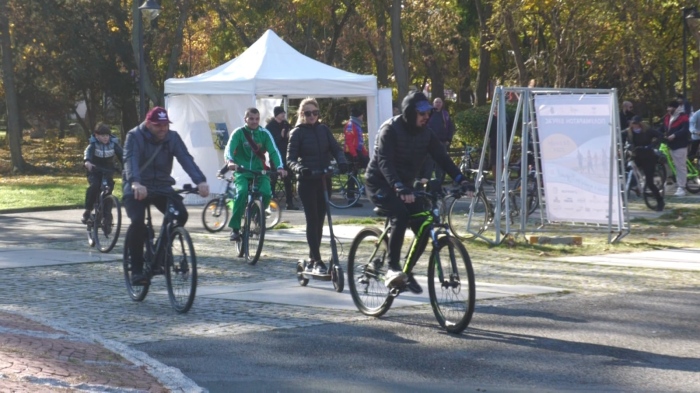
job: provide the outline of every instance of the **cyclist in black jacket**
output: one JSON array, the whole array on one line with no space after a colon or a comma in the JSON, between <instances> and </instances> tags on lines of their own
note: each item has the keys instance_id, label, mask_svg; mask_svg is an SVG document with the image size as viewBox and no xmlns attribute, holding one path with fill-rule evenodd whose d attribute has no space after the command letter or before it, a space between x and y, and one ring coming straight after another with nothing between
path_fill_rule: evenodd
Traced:
<instances>
[{"instance_id":1,"label":"cyclist in black jacket","mask_svg":"<svg viewBox=\"0 0 700 393\"><path fill-rule=\"evenodd\" d=\"M626 139L630 146L630 152L635 164L644 173L645 179L645 185L650 189L657 201L657 211L663 211L665 205L664 200L654 182L654 172L658 159L654 149L658 148L659 144L663 139L663 134L643 123L641 116L635 116L631 119L629 128L626 131Z\"/></svg>"},{"instance_id":2,"label":"cyclist in black jacket","mask_svg":"<svg viewBox=\"0 0 700 393\"><path fill-rule=\"evenodd\" d=\"M449 156L437 137L426 125L433 109L426 96L421 92L412 92L405 97L402 103L402 114L389 119L381 126L375 144L374 153L365 174L365 184L368 197L377 207L390 212L392 229L389 241L389 257L390 263L385 282L387 286L398 286L401 282L405 283L412 278L401 271L400 263L401 249L411 214L423 212L423 204L415 199L412 187L414 180L419 176L422 164L428 155L456 182L462 184L466 191L473 191L473 186L469 184ZM411 222L412 229L416 234L422 223ZM427 243L417 245L416 253L422 253Z\"/></svg>"}]
</instances>

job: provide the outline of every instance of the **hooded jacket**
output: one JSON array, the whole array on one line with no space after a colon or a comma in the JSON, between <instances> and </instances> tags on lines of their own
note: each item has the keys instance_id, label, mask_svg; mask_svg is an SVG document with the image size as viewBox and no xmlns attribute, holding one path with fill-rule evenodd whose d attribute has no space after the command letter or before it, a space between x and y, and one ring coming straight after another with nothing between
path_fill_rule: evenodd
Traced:
<instances>
[{"instance_id":1,"label":"hooded jacket","mask_svg":"<svg viewBox=\"0 0 700 393\"><path fill-rule=\"evenodd\" d=\"M157 141L146 127L145 122L128 132L124 148L124 172L123 191L124 195L133 195L132 183L138 182L149 190L164 192L169 192L177 181L171 176L173 161L176 157L179 163L195 184L199 184L206 181L206 177L195 163L186 146L177 132L170 130L163 141ZM141 168L155 153L159 145L163 146L158 152L155 158L141 171Z\"/></svg>"},{"instance_id":2,"label":"hooded jacket","mask_svg":"<svg viewBox=\"0 0 700 393\"><path fill-rule=\"evenodd\" d=\"M84 162L88 161L99 168L109 170L114 170L115 166L114 159L117 158L123 165L123 150L117 138L111 135L108 143L104 144L97 140L97 139L94 135L89 138L89 143L84 153Z\"/></svg>"},{"instance_id":3,"label":"hooded jacket","mask_svg":"<svg viewBox=\"0 0 700 393\"><path fill-rule=\"evenodd\" d=\"M683 106L677 108L674 114L666 114L663 120L665 136L675 135L674 140L666 140L665 142L671 150L676 150L681 148L685 148L690 144L689 140L690 136L689 127L689 119L687 114L683 112Z\"/></svg>"},{"instance_id":4,"label":"hooded jacket","mask_svg":"<svg viewBox=\"0 0 700 393\"><path fill-rule=\"evenodd\" d=\"M454 179L461 173L450 157L436 135L426 127L416 127L417 114L416 103L428 100L422 92L414 92L406 96L402 103L402 114L394 117L382 124L375 142L374 153L365 173L366 182L378 188L387 186L392 188L399 182L409 187L419 175L424 159L428 155Z\"/></svg>"}]
</instances>

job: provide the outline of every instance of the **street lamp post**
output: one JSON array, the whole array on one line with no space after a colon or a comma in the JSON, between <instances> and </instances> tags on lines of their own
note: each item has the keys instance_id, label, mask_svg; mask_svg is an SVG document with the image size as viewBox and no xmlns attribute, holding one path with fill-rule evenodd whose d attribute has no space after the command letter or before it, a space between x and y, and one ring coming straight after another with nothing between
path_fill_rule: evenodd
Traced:
<instances>
[{"instance_id":1,"label":"street lamp post","mask_svg":"<svg viewBox=\"0 0 700 393\"><path fill-rule=\"evenodd\" d=\"M146 113L145 82L145 72L146 74L144 56L143 33L143 19L140 17L145 15L150 22L159 15L161 8L155 0L145 0L143 4L139 8L139 13L138 20L134 20L138 25L139 66L139 116L140 120L144 120Z\"/></svg>"},{"instance_id":2,"label":"street lamp post","mask_svg":"<svg viewBox=\"0 0 700 393\"><path fill-rule=\"evenodd\" d=\"M682 9L683 23L683 43L682 41L683 49L683 81L682 92L685 100L687 100L687 72L688 42L688 31L691 30L696 39L698 34L698 27L700 27L700 14L695 6L691 7L685 7Z\"/></svg>"}]
</instances>

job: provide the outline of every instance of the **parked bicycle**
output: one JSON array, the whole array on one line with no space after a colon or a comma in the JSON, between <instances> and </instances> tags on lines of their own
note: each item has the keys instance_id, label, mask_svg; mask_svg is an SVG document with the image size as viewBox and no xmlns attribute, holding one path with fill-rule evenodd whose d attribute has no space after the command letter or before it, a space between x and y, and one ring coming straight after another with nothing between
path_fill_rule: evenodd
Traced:
<instances>
[{"instance_id":1,"label":"parked bicycle","mask_svg":"<svg viewBox=\"0 0 700 393\"><path fill-rule=\"evenodd\" d=\"M473 267L467 251L463 244L453 236L447 224L442 222L438 210L434 208L440 196L442 188L437 182L430 182L426 190L414 191L414 195L426 201L425 212L412 215L412 219L426 220L421 230L413 239L411 250L418 241L428 239L432 245L427 268L427 283L431 306L440 325L451 333L460 333L469 325L475 306L475 283ZM363 314L378 317L386 313L390 308L394 299L407 288L387 288L384 282L389 263L388 258L389 248L388 239L391 228L388 212L374 208L377 215L387 217L383 231L374 227L363 228L355 237L349 251L348 264L348 283L354 304ZM415 253L410 253L411 259L404 262L403 271L410 274L418 261ZM460 190L450 190L456 195L461 195Z\"/></svg>"},{"instance_id":2,"label":"parked bicycle","mask_svg":"<svg viewBox=\"0 0 700 393\"><path fill-rule=\"evenodd\" d=\"M690 159L686 160L687 171L686 190L691 193L695 194L700 192L700 171ZM671 175L677 182L677 174L675 165L671 156L670 149L666 143L661 143L659 150L663 155L671 171Z\"/></svg>"},{"instance_id":3,"label":"parked bicycle","mask_svg":"<svg viewBox=\"0 0 700 393\"><path fill-rule=\"evenodd\" d=\"M486 179L482 171L480 182L475 182L479 186L471 199L453 197L447 209L447 222L453 234L461 240L469 240L482 233L493 223L496 216L496 202L500 203L500 209L502 220L508 219L510 224L515 224L519 219L522 213L528 216L536 210L539 205L539 200L537 196L535 173L531 170L528 175L526 198L525 203L527 210L523 210L522 202L521 187L522 182L519 176L513 180L509 180L508 201L509 213L506 217L506 197L503 192L500 197L496 197L496 183L492 180ZM510 167L509 173L520 175L520 165L515 165ZM478 176L478 170L471 169L468 178L472 179ZM472 214L470 223L469 219L470 210ZM500 231L505 234L504 226Z\"/></svg>"},{"instance_id":4,"label":"parked bicycle","mask_svg":"<svg viewBox=\"0 0 700 393\"><path fill-rule=\"evenodd\" d=\"M213 233L221 231L228 223L233 206L233 202L236 197L237 191L233 184L233 177L225 177L218 174L218 178L224 180L226 184L223 192L215 195L204 207L202 213L202 224L206 230ZM270 229L276 226L281 220L282 215L280 205L277 199L273 198L270 202L268 209L266 211L266 229Z\"/></svg>"},{"instance_id":5,"label":"parked bicycle","mask_svg":"<svg viewBox=\"0 0 700 393\"><path fill-rule=\"evenodd\" d=\"M364 183L360 180L361 176L356 177L349 171L346 173L341 173L336 163L332 165L333 169L333 173L330 179L330 190L329 201L330 205L336 208L343 209L351 207L358 203L361 196L365 194L365 188Z\"/></svg>"},{"instance_id":6,"label":"parked bicycle","mask_svg":"<svg viewBox=\"0 0 700 393\"><path fill-rule=\"evenodd\" d=\"M176 210L172 202L175 195L171 193L166 194L150 191L151 195L167 196L168 200L161 227L157 238L155 238L150 205L146 208L146 225L148 237L144 240L143 265L144 273L152 277L158 275L165 275L166 283L169 299L173 308L179 313L186 313L191 307L195 297L197 282L197 263L195 251L191 238L187 230L178 223ZM149 291L150 281L143 285L132 285L132 265L129 247L124 247L123 262L124 277L128 293L133 301L143 301ZM198 189L187 184L178 193L198 193ZM128 245L131 234L129 230L126 236Z\"/></svg>"},{"instance_id":7,"label":"parked bicycle","mask_svg":"<svg viewBox=\"0 0 700 393\"><path fill-rule=\"evenodd\" d=\"M117 243L121 227L121 208L118 199L112 194L112 190L109 185L108 178L115 171L94 166L93 170L101 173L102 177L100 189L100 194L86 223L88 238L88 243L90 247L95 247L101 252L106 253L111 251Z\"/></svg>"}]
</instances>

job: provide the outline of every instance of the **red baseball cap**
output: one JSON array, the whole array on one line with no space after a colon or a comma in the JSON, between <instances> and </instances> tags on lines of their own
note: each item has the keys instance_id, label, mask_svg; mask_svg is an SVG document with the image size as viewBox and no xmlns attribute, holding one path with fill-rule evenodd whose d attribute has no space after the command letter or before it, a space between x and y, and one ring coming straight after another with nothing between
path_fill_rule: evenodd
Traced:
<instances>
[{"instance_id":1,"label":"red baseball cap","mask_svg":"<svg viewBox=\"0 0 700 393\"><path fill-rule=\"evenodd\" d=\"M167 112L164 108L156 106L154 107L147 113L146 118L149 122L154 123L173 123L169 119Z\"/></svg>"}]
</instances>

